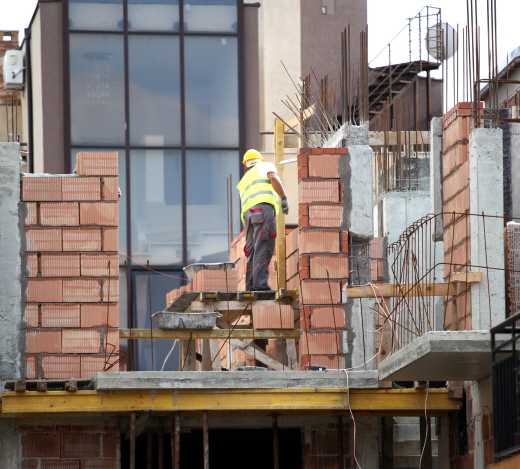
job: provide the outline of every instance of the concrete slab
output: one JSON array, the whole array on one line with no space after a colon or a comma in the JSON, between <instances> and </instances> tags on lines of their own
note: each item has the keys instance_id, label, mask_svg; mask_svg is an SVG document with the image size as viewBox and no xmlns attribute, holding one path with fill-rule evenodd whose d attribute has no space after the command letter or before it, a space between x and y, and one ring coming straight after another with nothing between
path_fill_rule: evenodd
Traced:
<instances>
[{"instance_id":1,"label":"concrete slab","mask_svg":"<svg viewBox=\"0 0 520 469\"><path fill-rule=\"evenodd\" d=\"M110 372L98 373L92 378L91 389L96 390L124 390L193 389L272 389L295 388L347 388L347 377L345 371L298 371L232 372L177 371L173 372L144 371L142 372ZM366 371L348 371L348 387L359 389L378 388L377 371Z\"/></svg>"},{"instance_id":2,"label":"concrete slab","mask_svg":"<svg viewBox=\"0 0 520 469\"><path fill-rule=\"evenodd\" d=\"M405 381L477 381L491 374L491 340L489 331L434 331L427 333L388 357L379 366L379 380Z\"/></svg>"}]
</instances>

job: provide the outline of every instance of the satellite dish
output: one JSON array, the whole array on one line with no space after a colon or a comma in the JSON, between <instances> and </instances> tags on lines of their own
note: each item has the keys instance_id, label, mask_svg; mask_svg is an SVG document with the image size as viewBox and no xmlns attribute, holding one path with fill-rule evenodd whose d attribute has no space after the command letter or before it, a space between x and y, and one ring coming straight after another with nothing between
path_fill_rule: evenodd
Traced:
<instances>
[{"instance_id":1,"label":"satellite dish","mask_svg":"<svg viewBox=\"0 0 520 469\"><path fill-rule=\"evenodd\" d=\"M427 33L425 39L426 48L430 57L431 57L435 60L441 61L452 57L457 47L457 34L453 27L447 23L441 22L427 28Z\"/></svg>"}]
</instances>

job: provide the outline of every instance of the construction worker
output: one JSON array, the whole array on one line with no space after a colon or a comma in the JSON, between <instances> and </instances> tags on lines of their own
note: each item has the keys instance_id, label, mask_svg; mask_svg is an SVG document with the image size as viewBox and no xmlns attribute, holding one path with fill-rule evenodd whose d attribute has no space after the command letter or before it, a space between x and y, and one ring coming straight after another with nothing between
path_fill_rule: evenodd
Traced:
<instances>
[{"instance_id":1,"label":"construction worker","mask_svg":"<svg viewBox=\"0 0 520 469\"><path fill-rule=\"evenodd\" d=\"M269 269L269 263L274 252L277 233L276 216L280 208L278 196L281 200L281 208L284 214L288 214L289 206L283 185L279 178L274 163L265 162L260 152L250 149L243 155L243 163L246 168L246 173L237 185L240 195L242 211L241 218L245 228L246 236L246 244L244 250L247 260L246 289L250 291L268 291L272 289L268 286Z\"/></svg>"}]
</instances>

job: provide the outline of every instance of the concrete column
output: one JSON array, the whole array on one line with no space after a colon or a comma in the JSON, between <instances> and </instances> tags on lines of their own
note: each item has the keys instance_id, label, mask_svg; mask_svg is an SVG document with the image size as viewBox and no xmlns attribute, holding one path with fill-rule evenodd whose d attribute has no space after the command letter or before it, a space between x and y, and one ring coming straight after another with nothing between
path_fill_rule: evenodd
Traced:
<instances>
[{"instance_id":1,"label":"concrete column","mask_svg":"<svg viewBox=\"0 0 520 469\"><path fill-rule=\"evenodd\" d=\"M0 143L0 243L2 255L2 267L0 271L0 333L0 380L17 379L23 377L25 373L25 366L23 360L23 353L25 349L25 341L23 317L23 306L25 295L26 279L21 270L21 261L24 251L22 244L23 217L19 216L20 198L20 171L21 163L18 143Z\"/></svg>"},{"instance_id":2,"label":"concrete column","mask_svg":"<svg viewBox=\"0 0 520 469\"><path fill-rule=\"evenodd\" d=\"M485 447L483 439L483 418L486 413L491 417L492 407L492 396L491 381L488 377L478 382L472 382L470 388L472 403L472 409L471 418L474 429L474 469L484 469L485 465Z\"/></svg>"},{"instance_id":3,"label":"concrete column","mask_svg":"<svg viewBox=\"0 0 520 469\"><path fill-rule=\"evenodd\" d=\"M379 421L378 417L358 417L356 420L356 442L355 455L360 468L366 468L377 469L379 466ZM353 425L350 431L354 431Z\"/></svg>"},{"instance_id":4,"label":"concrete column","mask_svg":"<svg viewBox=\"0 0 520 469\"><path fill-rule=\"evenodd\" d=\"M483 282L471 284L472 316L472 330L486 330L504 320L505 294L504 288L505 276L502 270L486 270L486 266L497 269L504 269L504 218L484 218L473 215L470 219L471 264L475 266L472 270L483 271ZM502 129L488 129L481 128L471 130L470 139L470 214L482 214L503 217L504 212L503 195L503 166Z\"/></svg>"},{"instance_id":5,"label":"concrete column","mask_svg":"<svg viewBox=\"0 0 520 469\"><path fill-rule=\"evenodd\" d=\"M443 148L442 131L442 118L433 118L431 122L430 131L430 185L431 207L431 213L436 214L441 213L443 208L442 197L442 152ZM437 217L435 226L434 241L441 241L443 237L442 217Z\"/></svg>"},{"instance_id":6,"label":"concrete column","mask_svg":"<svg viewBox=\"0 0 520 469\"><path fill-rule=\"evenodd\" d=\"M21 468L21 441L20 434L18 431L18 427L20 423L17 419L0 419L0 468Z\"/></svg>"}]
</instances>

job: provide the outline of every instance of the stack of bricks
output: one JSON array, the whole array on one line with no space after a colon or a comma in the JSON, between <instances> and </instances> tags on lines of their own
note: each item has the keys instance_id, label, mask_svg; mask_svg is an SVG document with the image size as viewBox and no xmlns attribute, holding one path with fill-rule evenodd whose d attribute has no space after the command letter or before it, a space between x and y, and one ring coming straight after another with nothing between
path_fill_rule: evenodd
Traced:
<instances>
[{"instance_id":1,"label":"stack of bricks","mask_svg":"<svg viewBox=\"0 0 520 469\"><path fill-rule=\"evenodd\" d=\"M119 312L118 205L117 152L84 152L77 155L77 175L22 175L22 200L26 208L25 224L27 269L28 276L26 314L27 338L26 358L28 378L89 378L104 368L106 360L113 362L118 359L119 343ZM110 370L120 371L118 364Z\"/></svg>"},{"instance_id":2,"label":"stack of bricks","mask_svg":"<svg viewBox=\"0 0 520 469\"><path fill-rule=\"evenodd\" d=\"M505 229L506 253L506 258L508 273L507 277L508 283L509 315L513 315L520 312L520 223L512 222L508 222Z\"/></svg>"},{"instance_id":3,"label":"stack of bricks","mask_svg":"<svg viewBox=\"0 0 520 469\"><path fill-rule=\"evenodd\" d=\"M443 155L442 159L443 173L442 177L444 242L444 262L445 280L451 273L469 270L467 266L470 262L469 221L465 214L469 211L469 138L471 127L471 109L472 103L462 102L454 106L442 119L443 139ZM471 302L469 284L459 283L456 299L457 307L458 324L452 324L453 319L449 314L445 319L445 328L466 329L471 329ZM447 310L452 309L449 304Z\"/></svg>"},{"instance_id":4,"label":"stack of bricks","mask_svg":"<svg viewBox=\"0 0 520 469\"><path fill-rule=\"evenodd\" d=\"M346 148L325 149L321 148L299 149L298 156L299 221L299 270L301 287L300 304L300 317L302 333L299 345L300 369L305 369L311 366L322 366L335 369L345 367L345 363L343 345L347 319L342 299L342 289L348 283L349 273L348 244L348 232L342 230L343 201L342 192L342 177L339 167L340 156L349 152Z\"/></svg>"},{"instance_id":5,"label":"stack of bricks","mask_svg":"<svg viewBox=\"0 0 520 469\"><path fill-rule=\"evenodd\" d=\"M116 426L110 425L23 425L18 428L22 436L22 469L117 469L117 444L119 437Z\"/></svg>"}]
</instances>

